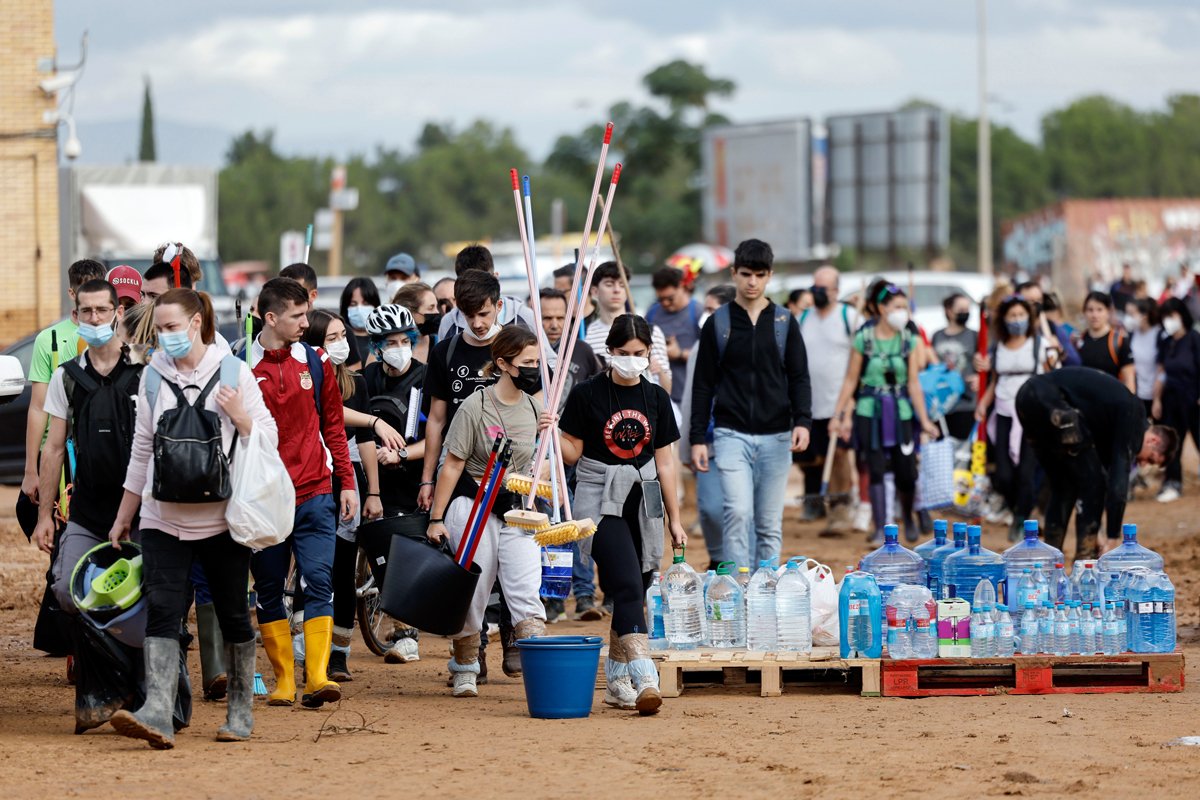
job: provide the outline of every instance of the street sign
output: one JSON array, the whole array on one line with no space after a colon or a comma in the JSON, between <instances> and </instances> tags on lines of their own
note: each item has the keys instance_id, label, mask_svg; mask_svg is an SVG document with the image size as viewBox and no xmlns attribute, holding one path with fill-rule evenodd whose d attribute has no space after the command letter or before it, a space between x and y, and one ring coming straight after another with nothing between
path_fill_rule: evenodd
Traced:
<instances>
[{"instance_id":1,"label":"street sign","mask_svg":"<svg viewBox=\"0 0 1200 800\"><path fill-rule=\"evenodd\" d=\"M281 269L293 263L301 262L304 257L305 233L298 231L284 231L280 237L280 258L279 265Z\"/></svg>"},{"instance_id":2,"label":"street sign","mask_svg":"<svg viewBox=\"0 0 1200 800\"><path fill-rule=\"evenodd\" d=\"M328 251L332 245L333 211L329 209L317 209L314 214L314 234L312 246L313 250Z\"/></svg>"},{"instance_id":3,"label":"street sign","mask_svg":"<svg viewBox=\"0 0 1200 800\"><path fill-rule=\"evenodd\" d=\"M330 193L330 208L337 211L351 211L357 208L359 201L359 192L357 188L344 188Z\"/></svg>"}]
</instances>

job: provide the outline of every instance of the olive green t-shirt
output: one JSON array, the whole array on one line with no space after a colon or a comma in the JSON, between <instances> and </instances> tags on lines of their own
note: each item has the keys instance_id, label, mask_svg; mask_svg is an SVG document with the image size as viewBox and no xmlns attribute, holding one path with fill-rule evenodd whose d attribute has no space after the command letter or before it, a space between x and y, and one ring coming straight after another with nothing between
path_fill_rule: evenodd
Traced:
<instances>
[{"instance_id":1,"label":"olive green t-shirt","mask_svg":"<svg viewBox=\"0 0 1200 800\"><path fill-rule=\"evenodd\" d=\"M904 354L903 340L907 333L898 333L887 339L880 339L875 334L875 330L864 328L856 334L853 345L854 349L865 357L859 385L875 389L888 388L887 371L892 370L895 385L903 389L907 386L908 361ZM859 397L856 403L856 415L875 418L878 410L878 399L868 394ZM906 396L900 396L897 404L900 420L909 420L913 418L913 407ZM868 336L873 338L870 357L866 358L866 340Z\"/></svg>"},{"instance_id":2,"label":"olive green t-shirt","mask_svg":"<svg viewBox=\"0 0 1200 800\"><path fill-rule=\"evenodd\" d=\"M496 395L493 387L487 387L472 394L462 402L451 423L446 440L447 451L466 461L466 470L475 480L483 477L495 437L499 432L512 441L512 462L509 467L510 472L528 474L533 458L537 432L538 410L532 397L525 395L514 405L506 405Z\"/></svg>"}]
</instances>

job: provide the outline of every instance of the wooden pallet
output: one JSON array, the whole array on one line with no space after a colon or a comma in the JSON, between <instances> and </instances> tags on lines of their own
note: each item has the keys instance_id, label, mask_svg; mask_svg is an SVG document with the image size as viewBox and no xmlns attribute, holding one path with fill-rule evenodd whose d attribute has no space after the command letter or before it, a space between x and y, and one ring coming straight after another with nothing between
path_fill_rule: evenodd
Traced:
<instances>
[{"instance_id":1,"label":"wooden pallet","mask_svg":"<svg viewBox=\"0 0 1200 800\"><path fill-rule=\"evenodd\" d=\"M697 685L717 684L730 688L752 685L748 673L757 672L760 683L760 695L764 697L778 697L789 678L803 680L798 673L806 673L805 677L815 677L814 673L833 671L848 673L857 671L861 678L861 695L866 696L880 696L880 661L876 659L841 659L836 648L816 648L808 655L792 652L772 653L705 649L657 652L653 654L659 668L660 688L664 698L678 697L683 691L686 683Z\"/></svg>"},{"instance_id":2,"label":"wooden pallet","mask_svg":"<svg viewBox=\"0 0 1200 800\"><path fill-rule=\"evenodd\" d=\"M1184 656L1178 649L1175 653L1159 654L1082 655L1062 656L1037 655L979 659L957 658L918 660L882 661L882 687L884 696L897 697L963 696L1005 694L1025 695L1056 694L1181 692L1184 688Z\"/></svg>"}]
</instances>

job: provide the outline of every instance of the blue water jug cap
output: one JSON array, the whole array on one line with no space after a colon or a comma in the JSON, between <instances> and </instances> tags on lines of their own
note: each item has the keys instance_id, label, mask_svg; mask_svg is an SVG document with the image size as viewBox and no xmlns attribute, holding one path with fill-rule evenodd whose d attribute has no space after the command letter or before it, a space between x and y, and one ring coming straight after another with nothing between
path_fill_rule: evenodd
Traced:
<instances>
[{"instance_id":1,"label":"blue water jug cap","mask_svg":"<svg viewBox=\"0 0 1200 800\"><path fill-rule=\"evenodd\" d=\"M973 545L979 543L981 539L981 526L973 525L968 526L967 535L968 543Z\"/></svg>"},{"instance_id":2,"label":"blue water jug cap","mask_svg":"<svg viewBox=\"0 0 1200 800\"><path fill-rule=\"evenodd\" d=\"M1029 568L1024 568L1023 571L1024 574L1031 574L1031 569Z\"/></svg>"},{"instance_id":3,"label":"blue water jug cap","mask_svg":"<svg viewBox=\"0 0 1200 800\"><path fill-rule=\"evenodd\" d=\"M897 542L899 533L898 526L889 524L884 526L884 534L886 542Z\"/></svg>"},{"instance_id":4,"label":"blue water jug cap","mask_svg":"<svg viewBox=\"0 0 1200 800\"><path fill-rule=\"evenodd\" d=\"M772 564L771 559L761 559L759 562L759 568L770 568Z\"/></svg>"},{"instance_id":5,"label":"blue water jug cap","mask_svg":"<svg viewBox=\"0 0 1200 800\"><path fill-rule=\"evenodd\" d=\"M1028 538L1031 533L1035 539L1039 530L1039 524L1036 519L1024 520L1024 531Z\"/></svg>"},{"instance_id":6,"label":"blue water jug cap","mask_svg":"<svg viewBox=\"0 0 1200 800\"><path fill-rule=\"evenodd\" d=\"M966 538L968 525L964 522L953 522L953 535L956 540L961 537L964 539Z\"/></svg>"},{"instance_id":7,"label":"blue water jug cap","mask_svg":"<svg viewBox=\"0 0 1200 800\"><path fill-rule=\"evenodd\" d=\"M1122 527L1123 538L1127 540L1136 540L1137 532L1137 524L1124 524Z\"/></svg>"},{"instance_id":8,"label":"blue water jug cap","mask_svg":"<svg viewBox=\"0 0 1200 800\"><path fill-rule=\"evenodd\" d=\"M1004 604L998 604L995 608L999 611L1008 611L1008 606Z\"/></svg>"},{"instance_id":9,"label":"blue water jug cap","mask_svg":"<svg viewBox=\"0 0 1200 800\"><path fill-rule=\"evenodd\" d=\"M1044 562L1038 561L1040 562L1034 562L1034 566L1035 568L1040 570L1044 568L1043 565Z\"/></svg>"},{"instance_id":10,"label":"blue water jug cap","mask_svg":"<svg viewBox=\"0 0 1200 800\"><path fill-rule=\"evenodd\" d=\"M939 533L945 534L949 525L945 519L934 520L933 527L935 535Z\"/></svg>"}]
</instances>

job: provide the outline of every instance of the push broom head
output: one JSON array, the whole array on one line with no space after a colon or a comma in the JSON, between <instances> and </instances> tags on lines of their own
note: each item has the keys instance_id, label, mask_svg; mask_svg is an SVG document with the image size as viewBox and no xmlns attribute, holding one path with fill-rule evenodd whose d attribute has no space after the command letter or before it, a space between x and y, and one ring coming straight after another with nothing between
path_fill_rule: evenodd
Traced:
<instances>
[{"instance_id":1,"label":"push broom head","mask_svg":"<svg viewBox=\"0 0 1200 800\"><path fill-rule=\"evenodd\" d=\"M559 545L581 540L593 535L596 530L596 524L589 518L575 520L568 520L540 531L534 535L534 542L540 546Z\"/></svg>"},{"instance_id":2,"label":"push broom head","mask_svg":"<svg viewBox=\"0 0 1200 800\"><path fill-rule=\"evenodd\" d=\"M506 490L527 497L533 485L533 480L529 475L511 474L506 477L505 482ZM538 480L537 496L549 500L553 500L553 487L549 481Z\"/></svg>"},{"instance_id":3,"label":"push broom head","mask_svg":"<svg viewBox=\"0 0 1200 800\"><path fill-rule=\"evenodd\" d=\"M510 526L540 532L550 527L548 515L538 511L523 509L507 511L504 516L505 523Z\"/></svg>"}]
</instances>

